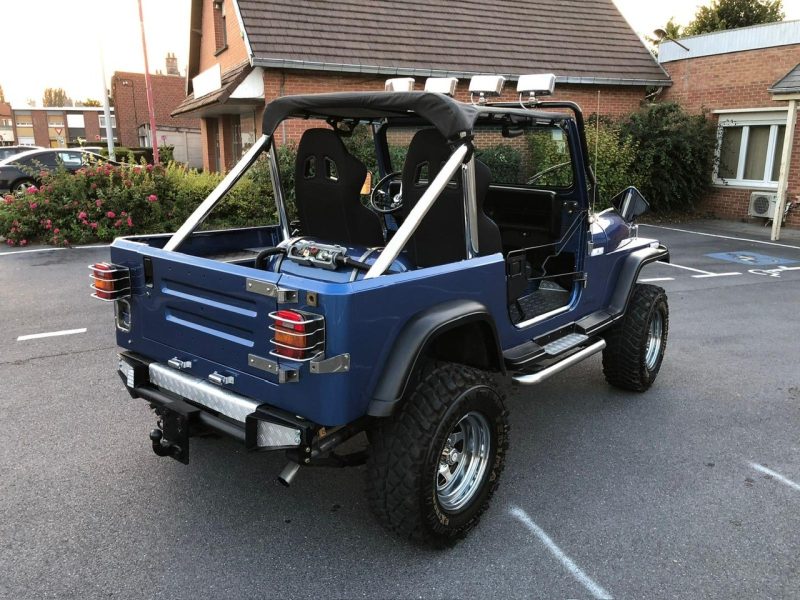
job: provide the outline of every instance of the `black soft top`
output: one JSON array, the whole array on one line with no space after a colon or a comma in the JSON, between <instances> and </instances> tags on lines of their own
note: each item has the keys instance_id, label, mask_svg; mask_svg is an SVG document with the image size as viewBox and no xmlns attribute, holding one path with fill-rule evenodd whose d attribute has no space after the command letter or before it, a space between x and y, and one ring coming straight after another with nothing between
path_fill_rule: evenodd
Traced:
<instances>
[{"instance_id":1,"label":"black soft top","mask_svg":"<svg viewBox=\"0 0 800 600\"><path fill-rule=\"evenodd\" d=\"M438 129L445 138L452 141L470 133L479 117L493 113L514 114L527 118L536 117L551 119L565 116L547 112L535 112L519 108L505 108L474 105L457 101L445 95L429 92L354 92L288 96L279 98L267 104L263 118L263 134L271 135L283 120L290 117L332 119L374 120L385 118L396 118L423 119Z\"/></svg>"}]
</instances>

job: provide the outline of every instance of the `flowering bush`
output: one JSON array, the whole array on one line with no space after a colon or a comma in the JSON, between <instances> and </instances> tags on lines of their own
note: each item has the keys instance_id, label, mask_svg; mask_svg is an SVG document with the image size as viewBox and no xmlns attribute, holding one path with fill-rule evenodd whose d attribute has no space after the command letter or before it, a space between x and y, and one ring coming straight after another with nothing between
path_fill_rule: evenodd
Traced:
<instances>
[{"instance_id":1,"label":"flowering bush","mask_svg":"<svg viewBox=\"0 0 800 600\"><path fill-rule=\"evenodd\" d=\"M221 181L222 176L215 173L202 173L171 162L166 166L148 164L116 166L101 164L88 167L71 174L63 169L41 175L41 187L30 187L26 192L4 197L0 203L0 234L9 246L26 245L33 240L54 245L68 245L107 241L123 235L167 232L176 230ZM240 181L212 215L205 227L225 227L276 223L275 208L271 185L260 171L267 166L259 165Z\"/></svg>"}]
</instances>

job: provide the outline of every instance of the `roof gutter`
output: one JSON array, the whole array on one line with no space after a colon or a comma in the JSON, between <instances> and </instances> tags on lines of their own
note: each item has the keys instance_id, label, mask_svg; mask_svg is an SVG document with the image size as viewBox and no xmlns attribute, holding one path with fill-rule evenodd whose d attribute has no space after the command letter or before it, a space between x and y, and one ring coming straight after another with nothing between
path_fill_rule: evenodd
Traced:
<instances>
[{"instance_id":1,"label":"roof gutter","mask_svg":"<svg viewBox=\"0 0 800 600\"><path fill-rule=\"evenodd\" d=\"M431 77L455 77L464 79L484 73L464 71L403 67L394 67L374 65L355 64L253 57L251 54L251 66L279 69L340 72L356 74L364 74ZM566 84L601 85L654 86L671 86L673 82L669 79L634 79L572 76L557 76L557 83ZM504 74L510 81L518 78L519 74ZM245 39L250 53L250 47L245 35Z\"/></svg>"}]
</instances>

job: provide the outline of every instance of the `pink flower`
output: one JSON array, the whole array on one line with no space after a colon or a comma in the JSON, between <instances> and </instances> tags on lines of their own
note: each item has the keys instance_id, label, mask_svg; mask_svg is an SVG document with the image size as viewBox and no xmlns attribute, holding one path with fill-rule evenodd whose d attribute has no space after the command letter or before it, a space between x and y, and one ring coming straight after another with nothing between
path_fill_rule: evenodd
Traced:
<instances>
[{"instance_id":1,"label":"pink flower","mask_svg":"<svg viewBox=\"0 0 800 600\"><path fill-rule=\"evenodd\" d=\"M7 245L12 246L16 245L15 244L14 240L10 239L7 239L6 241Z\"/></svg>"},{"instance_id":2,"label":"pink flower","mask_svg":"<svg viewBox=\"0 0 800 600\"><path fill-rule=\"evenodd\" d=\"M19 243L20 246L26 246L28 242L26 239L21 239Z\"/></svg>"},{"instance_id":3,"label":"pink flower","mask_svg":"<svg viewBox=\"0 0 800 600\"><path fill-rule=\"evenodd\" d=\"M46 219L42 223L45 229L50 230L52 227L52 222L50 219Z\"/></svg>"},{"instance_id":4,"label":"pink flower","mask_svg":"<svg viewBox=\"0 0 800 600\"><path fill-rule=\"evenodd\" d=\"M92 190L96 190L97 188L97 184L95 183L91 183L90 188Z\"/></svg>"},{"instance_id":5,"label":"pink flower","mask_svg":"<svg viewBox=\"0 0 800 600\"><path fill-rule=\"evenodd\" d=\"M87 213L83 211L80 211L77 216L79 220L83 220L87 219Z\"/></svg>"},{"instance_id":6,"label":"pink flower","mask_svg":"<svg viewBox=\"0 0 800 600\"><path fill-rule=\"evenodd\" d=\"M53 232L55 233L53 234L58 234L60 233L60 229L58 228L54 228Z\"/></svg>"},{"instance_id":7,"label":"pink flower","mask_svg":"<svg viewBox=\"0 0 800 600\"><path fill-rule=\"evenodd\" d=\"M128 216L127 221L127 226L129 227L133 227L134 224L130 216L129 218Z\"/></svg>"},{"instance_id":8,"label":"pink flower","mask_svg":"<svg viewBox=\"0 0 800 600\"><path fill-rule=\"evenodd\" d=\"M123 217L127 216L127 212L125 211L123 211L120 213L122 217Z\"/></svg>"},{"instance_id":9,"label":"pink flower","mask_svg":"<svg viewBox=\"0 0 800 600\"><path fill-rule=\"evenodd\" d=\"M101 199L97 199L95 203L98 208L102 206L103 202L103 200Z\"/></svg>"},{"instance_id":10,"label":"pink flower","mask_svg":"<svg viewBox=\"0 0 800 600\"><path fill-rule=\"evenodd\" d=\"M97 222L93 222L89 224L92 229L96 230L98 228L98 224Z\"/></svg>"},{"instance_id":11,"label":"pink flower","mask_svg":"<svg viewBox=\"0 0 800 600\"><path fill-rule=\"evenodd\" d=\"M7 195L4 198L4 202L5 204L9 204L13 203L14 200L13 196Z\"/></svg>"},{"instance_id":12,"label":"pink flower","mask_svg":"<svg viewBox=\"0 0 800 600\"><path fill-rule=\"evenodd\" d=\"M113 211L109 211L105 214L107 218L112 219L116 217L116 215Z\"/></svg>"},{"instance_id":13,"label":"pink flower","mask_svg":"<svg viewBox=\"0 0 800 600\"><path fill-rule=\"evenodd\" d=\"M115 221L114 226L115 228L119 228L121 226L122 222L121 218L120 220Z\"/></svg>"},{"instance_id":14,"label":"pink flower","mask_svg":"<svg viewBox=\"0 0 800 600\"><path fill-rule=\"evenodd\" d=\"M129 180L125 180L124 183L125 187L128 188L132 187L132 182Z\"/></svg>"},{"instance_id":15,"label":"pink flower","mask_svg":"<svg viewBox=\"0 0 800 600\"><path fill-rule=\"evenodd\" d=\"M133 169L133 172L136 174L140 174L141 172L141 167L137 166L136 165Z\"/></svg>"},{"instance_id":16,"label":"pink flower","mask_svg":"<svg viewBox=\"0 0 800 600\"><path fill-rule=\"evenodd\" d=\"M29 194L34 194L38 192L38 188L35 187L37 186L31 186L26 189L26 193Z\"/></svg>"},{"instance_id":17,"label":"pink flower","mask_svg":"<svg viewBox=\"0 0 800 600\"><path fill-rule=\"evenodd\" d=\"M35 210L37 208L38 204L34 202L33 202L29 204L29 206L31 210Z\"/></svg>"},{"instance_id":18,"label":"pink flower","mask_svg":"<svg viewBox=\"0 0 800 600\"><path fill-rule=\"evenodd\" d=\"M152 164L148 164L147 166L146 164L146 169L148 173L153 171L153 166Z\"/></svg>"},{"instance_id":19,"label":"pink flower","mask_svg":"<svg viewBox=\"0 0 800 600\"><path fill-rule=\"evenodd\" d=\"M152 203L152 202L156 202L158 199L157 195L153 194L152 194L147 197L148 201Z\"/></svg>"}]
</instances>

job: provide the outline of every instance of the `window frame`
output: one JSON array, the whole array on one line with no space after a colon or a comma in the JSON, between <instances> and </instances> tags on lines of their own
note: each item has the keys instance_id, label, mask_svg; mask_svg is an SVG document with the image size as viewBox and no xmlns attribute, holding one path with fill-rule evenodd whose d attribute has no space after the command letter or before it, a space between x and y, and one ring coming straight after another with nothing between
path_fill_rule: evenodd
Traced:
<instances>
[{"instance_id":1,"label":"window frame","mask_svg":"<svg viewBox=\"0 0 800 600\"><path fill-rule=\"evenodd\" d=\"M712 179L713 185L731 187L754 188L769 190L777 190L779 181L770 181L776 159L780 163L781 157L777 152L778 131L781 126L786 127L786 109L755 110L738 112L718 112L717 139ZM764 171L763 179L745 179L744 175L747 157L750 127L766 126L770 127ZM722 178L719 174L722 144L725 129L741 127L742 131L739 147L735 178ZM787 134L784 130L784 139Z\"/></svg>"}]
</instances>

